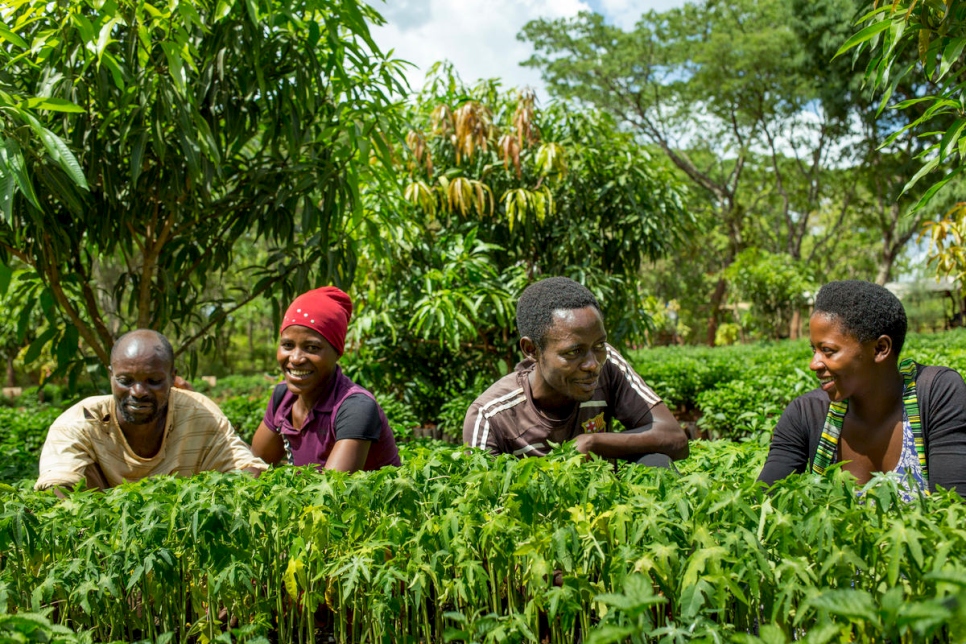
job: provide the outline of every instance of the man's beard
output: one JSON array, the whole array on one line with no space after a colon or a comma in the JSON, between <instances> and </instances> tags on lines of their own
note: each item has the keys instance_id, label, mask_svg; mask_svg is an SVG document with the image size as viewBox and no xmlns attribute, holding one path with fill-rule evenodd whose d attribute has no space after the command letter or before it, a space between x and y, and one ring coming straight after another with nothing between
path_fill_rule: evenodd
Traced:
<instances>
[{"instance_id":1,"label":"man's beard","mask_svg":"<svg viewBox=\"0 0 966 644\"><path fill-rule=\"evenodd\" d=\"M132 410L128 409L127 404L131 399L129 398L122 401L117 405L119 414L124 422L133 425L143 425L158 420L165 412L167 408L160 408L154 403L150 403L153 408L149 413L144 410Z\"/></svg>"}]
</instances>

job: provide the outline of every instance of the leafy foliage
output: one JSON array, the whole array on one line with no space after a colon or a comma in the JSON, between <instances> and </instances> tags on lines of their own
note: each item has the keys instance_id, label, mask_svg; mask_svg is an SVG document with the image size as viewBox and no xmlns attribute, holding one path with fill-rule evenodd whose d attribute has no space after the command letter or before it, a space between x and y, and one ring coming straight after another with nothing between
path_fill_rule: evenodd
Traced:
<instances>
[{"instance_id":1,"label":"leafy foliage","mask_svg":"<svg viewBox=\"0 0 966 644\"><path fill-rule=\"evenodd\" d=\"M766 495L753 479L765 456L762 447L719 442L698 444L680 473L587 460L568 448L542 459L495 458L450 447L405 447L403 467L349 475L291 468L272 470L260 479L213 473L190 479L159 477L100 493L79 492L65 500L9 487L0 501L0 597L8 610L58 608L52 619L88 631L94 640L222 638L226 627L215 615L239 618L239 629L276 641L312 641L319 625L337 641L574 642L655 641L673 634L674 641L791 641L806 633L835 640L962 641L965 506L954 494L938 494L908 505L898 502L894 482L875 479L858 497L848 474L791 476Z\"/></svg>"},{"instance_id":2,"label":"leafy foliage","mask_svg":"<svg viewBox=\"0 0 966 644\"><path fill-rule=\"evenodd\" d=\"M806 295L809 290L815 291L816 284L808 278L806 265L787 255L775 254L759 249L746 249L740 253L724 273L732 286L739 301L750 303L753 323L747 326L760 332L764 337L778 339L786 333L794 312L801 309L806 303Z\"/></svg>"},{"instance_id":3,"label":"leafy foliage","mask_svg":"<svg viewBox=\"0 0 966 644\"><path fill-rule=\"evenodd\" d=\"M799 340L712 348L696 347L664 347L630 352L629 357L636 369L672 409L688 415L700 414L698 425L713 438L754 439L766 442L785 406L796 397L817 386L817 381L808 368L810 357L807 342ZM966 330L957 330L938 334L909 334L903 353L923 364L948 366L966 374Z\"/></svg>"},{"instance_id":4,"label":"leafy foliage","mask_svg":"<svg viewBox=\"0 0 966 644\"><path fill-rule=\"evenodd\" d=\"M116 328L151 327L181 335L180 350L205 337L235 309L262 295L277 305L320 278L348 286L356 266L348 227L363 225L359 178L370 171L370 151L389 161L384 137L393 131L391 104L399 88L395 62L386 59L370 39L368 23L381 20L369 6L354 0L137 2L129 0L108 3L73 0L52 5L35 0L4 3L0 33L0 126L4 139L0 176L3 192L0 252L8 265L15 260L35 270L45 284L41 299L54 301L59 312L41 339L54 345L63 371L82 339L91 366L106 365ZM231 271L235 244L245 238L265 241L274 251L233 294L208 287ZM84 367L74 362L69 373L75 377ZM25 312L37 301L23 302Z\"/></svg>"},{"instance_id":5,"label":"leafy foliage","mask_svg":"<svg viewBox=\"0 0 966 644\"><path fill-rule=\"evenodd\" d=\"M39 455L49 427L60 414L62 410L56 407L44 406L36 409L28 410L0 407L0 481L15 481L26 478L37 479Z\"/></svg>"},{"instance_id":6,"label":"leafy foliage","mask_svg":"<svg viewBox=\"0 0 966 644\"><path fill-rule=\"evenodd\" d=\"M895 200L913 172L910 162L920 147L911 139L882 151L879 147L895 129L903 127L903 114L880 115L861 92L861 73L842 60L829 61L849 36L846 22L862 8L861 0L708 0L660 11L644 11L632 29L620 29L598 14L586 12L570 18L532 20L519 36L532 44L535 54L524 64L539 69L553 96L606 111L672 162L691 187L689 208L700 216L706 231L668 260L656 264L646 287L662 300L677 300L692 334L703 326L707 344L713 344L725 307L729 283L723 272L744 250L757 249L803 261L820 280L855 278L886 282L897 272L902 252L924 216ZM896 95L915 96L917 90L901 82ZM851 262L836 261L847 252Z\"/></svg>"},{"instance_id":7,"label":"leafy foliage","mask_svg":"<svg viewBox=\"0 0 966 644\"><path fill-rule=\"evenodd\" d=\"M516 296L532 281L550 275L567 275L585 284L599 296L613 342L643 340L647 321L644 293L632 287L645 261L660 256L681 242L694 225L694 216L683 208L680 182L609 118L593 111L569 110L560 106L538 107L531 92L505 92L493 81L467 88L449 68L441 67L406 112L410 130L397 158L404 202L380 206L405 211L405 220L383 231L381 238L389 262L365 257L367 269L360 274L359 315L354 324L359 352L346 360L353 377L379 384L380 391L392 391L426 420L437 421L443 403L468 391L479 374L490 379L509 370L518 360L514 319Z\"/></svg>"},{"instance_id":8,"label":"leafy foliage","mask_svg":"<svg viewBox=\"0 0 966 644\"><path fill-rule=\"evenodd\" d=\"M924 162L919 171L910 178L904 189L908 190L934 169L942 169L942 176L928 188L917 203L917 210L929 202L938 191L966 169L966 118L963 105L966 98L966 82L963 52L966 45L966 2L951 0L944 2L897 1L892 3L872 4L871 11L856 21L862 27L841 46L838 55L851 51L856 58L864 51L870 51L871 60L866 69L866 80L872 87L881 91L880 111L888 106L898 84L910 79L924 90L892 106L898 111L921 106L926 108L919 117L892 134L887 144L925 124L932 142L918 157ZM907 63L902 57L912 51L918 59Z\"/></svg>"}]
</instances>

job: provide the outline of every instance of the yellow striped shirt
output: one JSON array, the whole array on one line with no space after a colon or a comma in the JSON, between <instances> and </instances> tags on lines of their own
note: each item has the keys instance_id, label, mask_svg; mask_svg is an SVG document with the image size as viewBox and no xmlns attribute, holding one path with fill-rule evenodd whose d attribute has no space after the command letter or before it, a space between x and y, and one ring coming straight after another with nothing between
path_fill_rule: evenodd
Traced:
<instances>
[{"instance_id":1,"label":"yellow striped shirt","mask_svg":"<svg viewBox=\"0 0 966 644\"><path fill-rule=\"evenodd\" d=\"M164 438L157 454L150 458L142 458L131 449L116 420L114 397L110 395L90 397L76 404L62 414L50 428L41 454L38 479L35 488L39 490L55 486L72 487L84 477L85 470L90 464L98 463L110 487L158 474L192 475L202 471L214 470L223 472L243 468L267 469L267 465L252 454L250 448L236 433L228 420L213 401L198 393L172 388L169 395Z\"/></svg>"}]
</instances>

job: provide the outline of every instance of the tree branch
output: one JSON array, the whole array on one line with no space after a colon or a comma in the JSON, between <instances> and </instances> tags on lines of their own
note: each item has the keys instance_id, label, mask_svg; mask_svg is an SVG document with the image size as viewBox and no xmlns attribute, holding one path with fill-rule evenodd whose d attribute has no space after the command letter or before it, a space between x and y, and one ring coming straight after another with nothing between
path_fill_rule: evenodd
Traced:
<instances>
[{"instance_id":1,"label":"tree branch","mask_svg":"<svg viewBox=\"0 0 966 644\"><path fill-rule=\"evenodd\" d=\"M43 256L45 260L45 265L43 273L48 277L48 284L61 308L68 316L77 329L79 334L92 349L105 366L110 364L110 349L113 343L101 344L97 336L84 321L65 293L61 283L60 272L54 260L46 257L54 257L49 241L49 237L45 232L42 241L44 247Z\"/></svg>"},{"instance_id":2,"label":"tree branch","mask_svg":"<svg viewBox=\"0 0 966 644\"><path fill-rule=\"evenodd\" d=\"M103 321L95 295L90 285L92 281L89 273L80 258L80 253L74 255L72 263L75 269L81 276L81 293L86 306L87 312L91 319L95 329L105 346L111 346L113 343L113 336Z\"/></svg>"},{"instance_id":3,"label":"tree branch","mask_svg":"<svg viewBox=\"0 0 966 644\"><path fill-rule=\"evenodd\" d=\"M228 316L248 303L277 283L283 276L281 276L264 284L259 288L252 292L244 299L237 303L232 307L228 309L223 309L219 315L213 317L194 334L182 342L179 348L176 350L175 355L180 356L184 349L203 336L213 327L222 321Z\"/></svg>"}]
</instances>

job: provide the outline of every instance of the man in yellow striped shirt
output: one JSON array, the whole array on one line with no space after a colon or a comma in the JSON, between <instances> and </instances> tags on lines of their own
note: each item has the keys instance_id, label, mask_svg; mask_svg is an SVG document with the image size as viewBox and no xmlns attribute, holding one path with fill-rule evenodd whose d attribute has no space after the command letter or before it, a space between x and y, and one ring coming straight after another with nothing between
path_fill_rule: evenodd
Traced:
<instances>
[{"instance_id":1,"label":"man in yellow striped shirt","mask_svg":"<svg viewBox=\"0 0 966 644\"><path fill-rule=\"evenodd\" d=\"M253 455L248 446L235 432L230 423L214 402L198 393L172 387L175 377L173 349L165 336L151 330L136 330L122 336L113 347L110 364L112 395L89 397L64 412L51 426L42 451L36 489L72 488L83 479L88 487L105 488L159 474L191 475L207 470L228 471L238 469L257 475L268 466Z\"/></svg>"}]
</instances>

